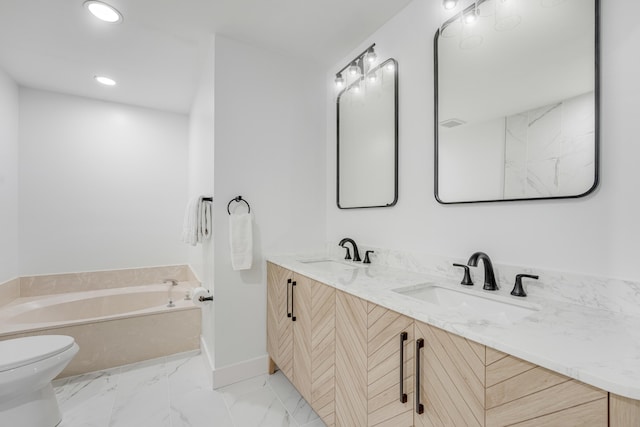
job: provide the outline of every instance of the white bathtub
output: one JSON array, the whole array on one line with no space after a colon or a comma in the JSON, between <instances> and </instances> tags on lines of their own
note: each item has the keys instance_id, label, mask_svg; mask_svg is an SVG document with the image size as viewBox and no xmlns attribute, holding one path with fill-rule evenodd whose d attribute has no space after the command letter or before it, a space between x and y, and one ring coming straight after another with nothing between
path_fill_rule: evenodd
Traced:
<instances>
[{"instance_id":1,"label":"white bathtub","mask_svg":"<svg viewBox=\"0 0 640 427\"><path fill-rule=\"evenodd\" d=\"M19 298L0 308L0 340L27 336L49 334L73 335L81 350L61 375L66 376L89 372L199 348L201 321L200 309L193 305L192 301L184 299L185 292L192 289L195 283L182 283L171 290L175 307L167 307L169 284L135 286L23 298Z\"/></svg>"}]
</instances>

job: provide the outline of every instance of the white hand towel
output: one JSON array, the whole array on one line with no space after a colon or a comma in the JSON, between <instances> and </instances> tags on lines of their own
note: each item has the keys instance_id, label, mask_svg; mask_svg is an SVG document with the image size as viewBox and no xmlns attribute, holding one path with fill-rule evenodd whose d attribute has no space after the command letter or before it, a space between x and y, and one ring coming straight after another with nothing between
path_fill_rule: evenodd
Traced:
<instances>
[{"instance_id":1,"label":"white hand towel","mask_svg":"<svg viewBox=\"0 0 640 427\"><path fill-rule=\"evenodd\" d=\"M190 200L186 210L183 224L182 241L193 246L210 238L212 226L212 217L211 202L203 200L202 196Z\"/></svg>"},{"instance_id":2,"label":"white hand towel","mask_svg":"<svg viewBox=\"0 0 640 427\"><path fill-rule=\"evenodd\" d=\"M246 270L251 268L253 247L252 236L252 217L250 213L237 214L233 213L229 217L229 228L232 267L235 270Z\"/></svg>"},{"instance_id":3,"label":"white hand towel","mask_svg":"<svg viewBox=\"0 0 640 427\"><path fill-rule=\"evenodd\" d=\"M201 200L199 204L198 227L198 242L201 243L208 239L211 234L211 202Z\"/></svg>"}]
</instances>

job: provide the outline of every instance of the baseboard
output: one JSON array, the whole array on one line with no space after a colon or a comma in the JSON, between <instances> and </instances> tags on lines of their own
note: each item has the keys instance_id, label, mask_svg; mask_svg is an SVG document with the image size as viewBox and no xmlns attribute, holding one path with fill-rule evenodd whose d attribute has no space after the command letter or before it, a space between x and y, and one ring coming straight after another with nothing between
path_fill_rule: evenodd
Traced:
<instances>
[{"instance_id":1,"label":"baseboard","mask_svg":"<svg viewBox=\"0 0 640 427\"><path fill-rule=\"evenodd\" d=\"M203 336L201 334L200 339L200 345L202 357L205 363L207 371L210 373L213 382L213 374L215 369L214 367L215 365L211 354L205 341Z\"/></svg>"},{"instance_id":2,"label":"baseboard","mask_svg":"<svg viewBox=\"0 0 640 427\"><path fill-rule=\"evenodd\" d=\"M265 355L238 363L213 370L213 387L214 389L222 387L250 378L267 373L269 356L265 354Z\"/></svg>"}]
</instances>

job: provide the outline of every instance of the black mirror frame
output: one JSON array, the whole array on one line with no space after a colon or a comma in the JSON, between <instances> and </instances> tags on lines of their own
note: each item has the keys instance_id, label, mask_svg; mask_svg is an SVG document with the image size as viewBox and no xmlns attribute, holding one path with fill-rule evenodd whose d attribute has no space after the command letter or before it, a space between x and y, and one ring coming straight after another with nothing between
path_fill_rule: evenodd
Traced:
<instances>
[{"instance_id":1,"label":"black mirror frame","mask_svg":"<svg viewBox=\"0 0 640 427\"><path fill-rule=\"evenodd\" d=\"M446 205L455 204L489 203L498 202L529 201L557 199L574 199L584 197L594 192L599 183L600 157L600 105L601 101L600 86L601 73L600 66L600 28L601 30L600 0L594 0L595 12L594 67L595 80L594 84L595 112L595 125L594 129L595 145L594 161L595 173L593 185L585 192L581 194L568 196L558 196L527 198L499 199L491 200L478 200L447 202L440 199L438 192L438 125L439 121L438 114L438 40L441 32L439 27L434 36L434 44L433 48L434 54L434 196L438 203ZM471 5L459 13L464 13L472 9L475 5ZM454 21L458 14L445 22L445 24ZM479 0L477 4L483 3L488 0Z\"/></svg>"},{"instance_id":2,"label":"black mirror frame","mask_svg":"<svg viewBox=\"0 0 640 427\"><path fill-rule=\"evenodd\" d=\"M346 207L340 206L340 97L356 83L361 81L362 78L346 87L338 94L336 102L336 121L337 125L336 134L336 145L337 149L336 160L336 204L338 208L343 210L352 209L381 208L394 206L398 200L398 181L399 169L398 165L399 151L399 95L398 62L393 58L389 58L370 70L372 71L380 69L390 61L394 62L394 89L395 115L394 119L395 123L394 135L395 139L394 160L394 197L391 203L384 205L366 206Z\"/></svg>"}]
</instances>

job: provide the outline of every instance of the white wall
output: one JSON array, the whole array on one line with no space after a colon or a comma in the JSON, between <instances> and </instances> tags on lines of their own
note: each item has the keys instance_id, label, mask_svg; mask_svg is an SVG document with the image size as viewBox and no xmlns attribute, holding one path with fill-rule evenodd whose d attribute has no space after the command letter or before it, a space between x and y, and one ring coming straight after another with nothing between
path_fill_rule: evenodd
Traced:
<instances>
[{"instance_id":1,"label":"white wall","mask_svg":"<svg viewBox=\"0 0 640 427\"><path fill-rule=\"evenodd\" d=\"M4 282L19 276L18 251L19 251L18 230L18 150L19 91L17 84L0 68L0 283Z\"/></svg>"},{"instance_id":2,"label":"white wall","mask_svg":"<svg viewBox=\"0 0 640 427\"><path fill-rule=\"evenodd\" d=\"M323 71L300 62L220 36L216 36L215 51L215 185L214 224L215 266L215 356L216 368L266 355L266 275L265 254L286 252L321 247L324 241L325 156L324 77ZM254 248L253 269L241 272L231 270L229 248L227 202L240 194L250 203L254 220Z\"/></svg>"},{"instance_id":3,"label":"white wall","mask_svg":"<svg viewBox=\"0 0 640 427\"><path fill-rule=\"evenodd\" d=\"M188 121L187 116L119 104L20 88L20 275L26 275L113 269L187 263L187 249L180 239L187 187L187 143Z\"/></svg>"},{"instance_id":4,"label":"white wall","mask_svg":"<svg viewBox=\"0 0 640 427\"><path fill-rule=\"evenodd\" d=\"M640 156L640 144L635 143L637 136L637 113L640 109L640 60L637 55L640 38L640 25L635 18L640 12L640 2L602 2L602 55L601 180L599 188L589 197L573 200L540 201L444 206L437 203L433 195L433 36L438 24L441 2L430 0L415 0L408 7L359 46L355 46L351 54L329 69L326 76L327 89L331 86L335 72L373 41L381 59L392 56L399 60L400 116L399 202L394 208L340 211L335 205L335 106L331 90L327 104L327 235L330 242L338 242L341 237L350 236L361 244L465 258L477 250L487 251L496 263L528 266L640 280L640 270L637 264L637 243L640 239L640 194L637 188L640 178L637 160Z\"/></svg>"},{"instance_id":5,"label":"white wall","mask_svg":"<svg viewBox=\"0 0 640 427\"><path fill-rule=\"evenodd\" d=\"M189 197L214 196L214 107L215 39L213 36L204 60L200 80L191 110L189 124L188 173L188 189ZM213 291L213 274L214 270L213 243L215 237L193 247L189 245L189 264L206 289ZM202 334L206 347L207 354L213 358L215 354L214 347L215 342L214 329L214 312L215 304L210 304L202 308ZM214 204L223 202L214 197ZM210 364L215 365L214 359Z\"/></svg>"}]
</instances>

